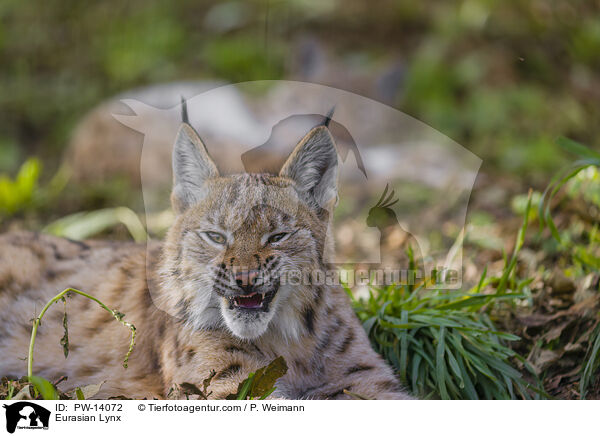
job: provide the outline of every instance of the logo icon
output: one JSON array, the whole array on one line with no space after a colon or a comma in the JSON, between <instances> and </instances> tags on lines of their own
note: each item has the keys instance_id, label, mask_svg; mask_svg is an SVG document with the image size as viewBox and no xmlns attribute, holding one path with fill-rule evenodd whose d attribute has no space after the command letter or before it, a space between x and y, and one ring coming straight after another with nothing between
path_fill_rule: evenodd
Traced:
<instances>
[{"instance_id":1,"label":"logo icon","mask_svg":"<svg viewBox=\"0 0 600 436\"><path fill-rule=\"evenodd\" d=\"M6 410L6 428L9 433L14 433L16 428L23 429L48 429L50 416L51 412L43 407L34 403L22 401L9 405L2 405Z\"/></svg>"},{"instance_id":2,"label":"logo icon","mask_svg":"<svg viewBox=\"0 0 600 436\"><path fill-rule=\"evenodd\" d=\"M413 280L417 278L424 278L423 256L419 245L415 237L401 226L396 213L391 207L399 201L395 196L395 192L393 189L389 190L389 182L385 188L376 205L370 208L366 221L367 227L375 227L379 229L380 235L379 247L380 251L380 257L382 265L388 264L392 265L396 264L401 265L405 268L410 268L409 259L405 253L408 249L412 254L414 266L412 271L406 270L414 275ZM386 259L386 255L383 248L388 245L387 240L395 230L402 237L398 252L390 259Z\"/></svg>"}]
</instances>

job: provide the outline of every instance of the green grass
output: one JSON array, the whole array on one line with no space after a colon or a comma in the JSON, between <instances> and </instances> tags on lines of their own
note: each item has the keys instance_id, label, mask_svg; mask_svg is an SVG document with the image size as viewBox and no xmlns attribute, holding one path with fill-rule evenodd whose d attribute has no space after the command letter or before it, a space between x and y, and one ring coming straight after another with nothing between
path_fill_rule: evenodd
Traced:
<instances>
[{"instance_id":1,"label":"green grass","mask_svg":"<svg viewBox=\"0 0 600 436\"><path fill-rule=\"evenodd\" d=\"M395 369L403 382L412 389L413 394L423 398L462 399L494 399L539 398L537 383L533 384L525 380L520 371L514 365L515 361L526 365L526 361L508 346L507 342L520 340L517 336L497 330L487 314L473 309L480 306L483 299L489 301L502 298L521 299L523 294L495 295L433 292L416 289L411 292L405 287L392 286L372 291L369 300L355 302L356 312L361 320L375 350L382 354Z\"/></svg>"},{"instance_id":2,"label":"green grass","mask_svg":"<svg viewBox=\"0 0 600 436\"><path fill-rule=\"evenodd\" d=\"M535 279L516 273L519 254L524 245L529 222L539 217L542 231L546 226L558 245L558 250L569 258L571 263L578 265L580 274L598 272L600 261L597 255L598 224L584 233L588 241L574 238L570 229L558 230L552 214L556 197L567 188L567 202L581 197L591 205L600 206L597 200L597 169L600 164L600 154L572 140L561 138L557 144L580 158L563 172L555 177L543 194L532 192L526 197L520 196L513 206L525 218L518 232L513 253L505 258L504 268L498 276L487 278L485 269L477 286L470 290L457 292L433 290L400 285L371 289L368 299L353 300L354 308L371 340L372 345L396 370L402 381L418 396L424 398L461 399L485 399L542 398L548 396L543 389L543 380L538 379L532 366L510 346L512 342L521 340L517 335L497 330L489 315L508 305L513 314L518 300L531 297L530 283ZM600 367L600 325L597 321L588 341L580 375L579 388L581 398L585 399ZM533 202L537 207L537 211L531 208ZM542 239L541 232L536 238Z\"/></svg>"},{"instance_id":3,"label":"green grass","mask_svg":"<svg viewBox=\"0 0 600 436\"><path fill-rule=\"evenodd\" d=\"M375 350L382 354L395 369L401 380L410 387L414 395L424 398L459 399L526 399L539 398L545 395L527 362L509 347L508 342L520 340L518 336L500 331L495 327L488 314L495 305L524 298L528 295L522 292L530 280L519 280L513 275L519 251L523 245L528 221L531 199L530 195L525 211L523 224L518 234L513 255L507 259L501 276L487 279L485 270L476 288L466 291L455 291L433 290L407 285L397 285L371 290L369 298L357 300L352 297L355 310L365 329ZM530 381L524 378L521 370L515 366L518 362L531 373ZM494 291L483 292L494 285Z\"/></svg>"},{"instance_id":4,"label":"green grass","mask_svg":"<svg viewBox=\"0 0 600 436\"><path fill-rule=\"evenodd\" d=\"M552 212L555 205L553 200L562 189L566 188L570 201L580 196L591 207L600 208L600 178L598 170L600 166L600 153L580 143L570 139L560 137L558 143L561 147L580 158L562 172L556 175L543 193L542 200L539 205L539 212L541 228L548 227L553 237L559 245L559 250L570 257L572 263L579 267L580 273L598 272L600 268L600 258L598 254L598 222L587 232L588 240L587 244L573 238L570 231L559 231L555 223ZM597 321L588 341L579 384L579 394L582 399L586 398L589 386L593 383L600 367L600 322Z\"/></svg>"}]
</instances>

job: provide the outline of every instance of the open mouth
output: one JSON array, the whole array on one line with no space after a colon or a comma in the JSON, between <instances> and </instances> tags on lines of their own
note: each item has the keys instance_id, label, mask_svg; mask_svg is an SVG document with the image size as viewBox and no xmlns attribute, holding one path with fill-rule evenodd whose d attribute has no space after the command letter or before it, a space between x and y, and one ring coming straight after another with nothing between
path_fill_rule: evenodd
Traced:
<instances>
[{"instance_id":1,"label":"open mouth","mask_svg":"<svg viewBox=\"0 0 600 436\"><path fill-rule=\"evenodd\" d=\"M247 295L239 296L230 298L230 309L236 308L248 311L267 311L270 303L273 299L278 289L274 289L274 290L264 293L255 292Z\"/></svg>"}]
</instances>

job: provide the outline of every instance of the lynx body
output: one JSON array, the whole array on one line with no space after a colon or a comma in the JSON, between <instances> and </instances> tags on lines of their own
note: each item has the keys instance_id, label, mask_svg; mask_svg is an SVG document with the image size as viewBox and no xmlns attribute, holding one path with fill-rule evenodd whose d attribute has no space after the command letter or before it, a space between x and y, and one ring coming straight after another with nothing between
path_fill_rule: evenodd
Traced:
<instances>
[{"instance_id":1,"label":"lynx body","mask_svg":"<svg viewBox=\"0 0 600 436\"><path fill-rule=\"evenodd\" d=\"M97 398L123 395L136 398L164 398L174 384L186 383L200 384L214 370L210 398L221 399L234 392L247 374L283 355L289 370L278 382L274 397L296 399L347 399L346 390L370 399L407 399L391 369L373 349L342 288L313 282L314 271L325 271L332 211L337 199L337 152L327 126L314 127L299 143L278 174L244 174L221 176L193 128L184 122L179 131L173 153L174 184L171 201L177 218L163 242L146 245L95 241L81 242L30 233L11 233L0 236L0 370L0 375L19 376L24 375L32 319L52 296L68 287L84 290L124 314L138 329L136 344L127 369L121 365L128 346L130 332L90 300L76 295L68 299L70 351L66 360L58 340L63 334L61 306L52 307L42 322L36 342L34 372L51 380L67 375L64 388L106 381Z\"/></svg>"}]
</instances>

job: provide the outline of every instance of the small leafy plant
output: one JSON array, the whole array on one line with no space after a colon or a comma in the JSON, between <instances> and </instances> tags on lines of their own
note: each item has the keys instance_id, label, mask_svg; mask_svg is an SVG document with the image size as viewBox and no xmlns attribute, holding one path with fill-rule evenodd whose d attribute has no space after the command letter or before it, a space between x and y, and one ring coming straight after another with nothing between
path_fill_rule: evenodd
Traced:
<instances>
[{"instance_id":1,"label":"small leafy plant","mask_svg":"<svg viewBox=\"0 0 600 436\"><path fill-rule=\"evenodd\" d=\"M123 362L123 366L127 368L130 355L132 353L135 342L136 329L134 325L124 320L125 315L119 311L109 308L98 299L82 291L72 288L67 288L51 299L44 307L38 316L34 319L29 347L28 360L27 376L26 380L34 386L34 398L40 393L43 399L59 399L59 395L54 385L47 380L33 375L33 359L35 342L39 326L43 317L49 308L54 304L60 301L64 303L65 311L63 317L63 322L64 334L60 341L66 359L68 355L69 346L66 305L66 296L71 293L79 294L95 302L112 315L119 322L131 330L131 338L129 347ZM88 397L93 395L99 391L101 384L76 389L73 394L78 399L86 399L86 391Z\"/></svg>"},{"instance_id":2,"label":"small leafy plant","mask_svg":"<svg viewBox=\"0 0 600 436\"><path fill-rule=\"evenodd\" d=\"M41 164L39 160L33 158L26 161L21 167L14 179L6 175L0 175L0 215L10 216L32 204L34 198L34 194L38 187L38 182L41 169Z\"/></svg>"},{"instance_id":3,"label":"small leafy plant","mask_svg":"<svg viewBox=\"0 0 600 436\"><path fill-rule=\"evenodd\" d=\"M267 398L276 391L275 383L281 377L286 374L288 368L284 358L280 356L272 361L266 366L258 369L254 372L251 372L246 379L239 383L237 391L227 396L225 400L263 400ZM198 399L208 400L213 393L209 389L211 383L217 372L212 370L210 374L202 383L202 387L189 383L174 384L168 393L167 398L173 400L188 399L192 396L197 396Z\"/></svg>"},{"instance_id":4,"label":"small leafy plant","mask_svg":"<svg viewBox=\"0 0 600 436\"><path fill-rule=\"evenodd\" d=\"M70 176L70 172L66 166L62 166L46 185L42 187L39 184L42 166L40 161L35 158L30 158L23 163L14 179L4 174L0 174L0 220L4 217L10 217L16 214L51 202L62 190L65 186Z\"/></svg>"},{"instance_id":5,"label":"small leafy plant","mask_svg":"<svg viewBox=\"0 0 600 436\"><path fill-rule=\"evenodd\" d=\"M540 222L542 227L547 226L556 240L560 242L561 240L560 234L554 222L551 212L553 199L565 184L574 178L583 171L591 167L600 167L600 153L573 140L564 137L558 138L558 144L563 148L579 157L579 159L573 163L567 168L555 176L544 192L539 207Z\"/></svg>"},{"instance_id":6,"label":"small leafy plant","mask_svg":"<svg viewBox=\"0 0 600 436\"><path fill-rule=\"evenodd\" d=\"M237 392L228 396L226 399L231 400L250 400L254 399L263 400L270 396L276 389L275 384L277 380L286 374L288 368L284 358L280 356L264 367L260 368L256 371L249 374L248 378L240 383Z\"/></svg>"}]
</instances>

